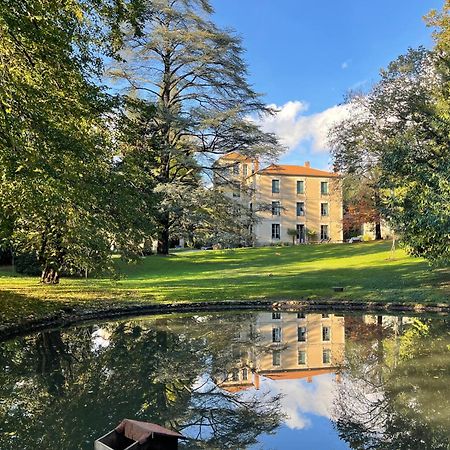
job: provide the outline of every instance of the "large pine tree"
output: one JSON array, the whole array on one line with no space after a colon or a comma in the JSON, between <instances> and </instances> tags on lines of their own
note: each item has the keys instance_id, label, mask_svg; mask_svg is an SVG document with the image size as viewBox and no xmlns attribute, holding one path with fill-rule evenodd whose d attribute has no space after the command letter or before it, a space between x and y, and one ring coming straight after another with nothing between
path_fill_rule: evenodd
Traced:
<instances>
[{"instance_id":1,"label":"large pine tree","mask_svg":"<svg viewBox=\"0 0 450 450\"><path fill-rule=\"evenodd\" d=\"M169 250L170 232L180 217L186 217L186 211L181 211L178 195L182 191L184 196L195 195L205 175L220 169L213 164L218 155L237 150L245 155L270 157L277 153L278 145L274 136L262 132L249 117L270 112L246 80L248 75L240 38L230 31L221 29L211 21L212 8L208 0L158 0L148 1L143 15L146 19L139 36L130 28L126 42L126 50L122 52L122 62L111 69L110 74L119 81L122 87L125 82L134 95L156 106L156 113L153 120L154 137L159 144L155 153L155 166L149 175L155 179L157 192L160 196L158 251L166 255ZM183 204L199 203L193 200Z\"/></svg>"}]
</instances>

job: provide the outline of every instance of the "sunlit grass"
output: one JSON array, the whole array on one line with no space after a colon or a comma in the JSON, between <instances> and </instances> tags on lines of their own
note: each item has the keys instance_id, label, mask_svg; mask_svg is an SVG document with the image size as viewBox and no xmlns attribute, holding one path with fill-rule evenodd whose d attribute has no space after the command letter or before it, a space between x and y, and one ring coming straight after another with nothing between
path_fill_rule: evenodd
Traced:
<instances>
[{"instance_id":1,"label":"sunlit grass","mask_svg":"<svg viewBox=\"0 0 450 450\"><path fill-rule=\"evenodd\" d=\"M42 286L35 277L16 276L8 269L0 270L0 309L3 321L16 321L24 317L45 315L63 308L108 308L124 303L266 299L295 299L316 298L385 301L420 302L449 301L449 270L432 271L424 260L408 257L404 251L397 249L394 259L390 259L390 244L384 241L350 245L319 245L288 247L272 247L215 251L179 252L167 257L153 256L145 258L137 263L127 265L116 260L121 278L117 281L106 278L98 279L62 279L59 286ZM335 293L332 286L343 286L346 290L342 293Z\"/></svg>"}]
</instances>

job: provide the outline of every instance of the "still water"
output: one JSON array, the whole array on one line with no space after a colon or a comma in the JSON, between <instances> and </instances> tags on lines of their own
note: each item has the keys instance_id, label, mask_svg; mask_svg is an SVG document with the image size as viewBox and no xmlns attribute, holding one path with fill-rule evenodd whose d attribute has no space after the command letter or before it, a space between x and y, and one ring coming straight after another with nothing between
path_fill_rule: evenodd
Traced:
<instances>
[{"instance_id":1,"label":"still water","mask_svg":"<svg viewBox=\"0 0 450 450\"><path fill-rule=\"evenodd\" d=\"M84 325L71 328L37 333L0 343L0 446L1 450L62 449L92 449L94 440L111 429L125 417L154 422L179 430L190 439L181 443L180 448L199 449L304 449L308 450L369 449L448 449L450 442L450 330L448 318L442 318L273 312L218 313L157 316Z\"/></svg>"}]
</instances>

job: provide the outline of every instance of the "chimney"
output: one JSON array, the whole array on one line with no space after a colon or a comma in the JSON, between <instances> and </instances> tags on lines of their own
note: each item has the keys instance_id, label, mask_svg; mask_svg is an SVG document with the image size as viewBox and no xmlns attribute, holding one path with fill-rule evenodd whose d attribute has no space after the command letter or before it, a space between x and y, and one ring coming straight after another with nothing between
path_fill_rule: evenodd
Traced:
<instances>
[{"instance_id":1,"label":"chimney","mask_svg":"<svg viewBox=\"0 0 450 450\"><path fill-rule=\"evenodd\" d=\"M305 162L304 166L309 168L310 166L310 161L305 161Z\"/></svg>"}]
</instances>

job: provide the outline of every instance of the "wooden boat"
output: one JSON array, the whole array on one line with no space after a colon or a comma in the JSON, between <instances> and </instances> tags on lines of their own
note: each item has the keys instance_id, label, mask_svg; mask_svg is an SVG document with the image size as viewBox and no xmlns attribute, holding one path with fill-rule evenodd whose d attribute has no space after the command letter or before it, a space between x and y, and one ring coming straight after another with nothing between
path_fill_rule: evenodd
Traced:
<instances>
[{"instance_id":1,"label":"wooden boat","mask_svg":"<svg viewBox=\"0 0 450 450\"><path fill-rule=\"evenodd\" d=\"M156 424L128 419L124 419L116 428L95 441L94 446L94 450L178 450L178 439L185 439L185 437L179 433L165 428Z\"/></svg>"}]
</instances>

